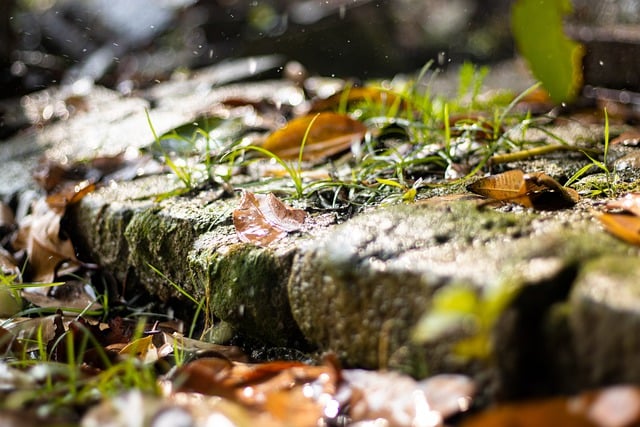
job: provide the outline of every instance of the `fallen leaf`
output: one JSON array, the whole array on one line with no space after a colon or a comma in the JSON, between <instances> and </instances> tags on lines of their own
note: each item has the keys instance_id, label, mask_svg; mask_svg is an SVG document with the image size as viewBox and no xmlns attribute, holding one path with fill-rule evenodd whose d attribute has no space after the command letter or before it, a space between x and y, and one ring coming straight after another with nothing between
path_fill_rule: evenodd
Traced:
<instances>
[{"instance_id":1,"label":"fallen leaf","mask_svg":"<svg viewBox=\"0 0 640 427\"><path fill-rule=\"evenodd\" d=\"M350 105L361 102L370 102L380 104L384 104L389 106L402 103L403 108L407 103L402 98L394 92L380 88L368 87L352 87L340 91L324 99L315 100L311 108L311 112L317 112L337 109L340 105L345 104Z\"/></svg>"},{"instance_id":2,"label":"fallen leaf","mask_svg":"<svg viewBox=\"0 0 640 427\"><path fill-rule=\"evenodd\" d=\"M159 357L155 346L152 341L152 335L148 335L148 336L136 339L125 345L118 353L122 356L127 356L134 357L144 363L151 363L157 361Z\"/></svg>"},{"instance_id":3,"label":"fallen leaf","mask_svg":"<svg viewBox=\"0 0 640 427\"><path fill-rule=\"evenodd\" d=\"M69 280L56 286L47 288L39 287L33 288L29 287L22 290L21 296L26 300L35 306L39 307L62 308L67 311L74 309L79 311L86 310L98 310L103 307L96 301L97 297L91 287L84 280Z\"/></svg>"},{"instance_id":4,"label":"fallen leaf","mask_svg":"<svg viewBox=\"0 0 640 427\"><path fill-rule=\"evenodd\" d=\"M468 410L475 392L475 386L472 380L462 375L439 375L418 382L406 375L395 372L384 372L353 369L342 371L344 382L341 388L346 388L351 396L349 403L350 410L349 414L353 422L363 422L384 419L391 425L399 427L406 426L428 426L433 427L442 426L444 419Z\"/></svg>"},{"instance_id":5,"label":"fallen leaf","mask_svg":"<svg viewBox=\"0 0 640 427\"><path fill-rule=\"evenodd\" d=\"M72 182L68 182L45 199L50 208L57 213L64 214L66 207L72 204L79 202L83 197L92 192L95 191L96 184L88 181L83 181L78 183Z\"/></svg>"},{"instance_id":6,"label":"fallen leaf","mask_svg":"<svg viewBox=\"0 0 640 427\"><path fill-rule=\"evenodd\" d=\"M268 136L262 147L283 159L294 159L298 158L301 146L305 135L308 130L308 136L304 146L302 159L306 161L317 161L347 150L354 144L359 143L366 133L367 129L364 124L345 115L327 112L300 117L292 120L282 128L275 131Z\"/></svg>"},{"instance_id":7,"label":"fallen leaf","mask_svg":"<svg viewBox=\"0 0 640 427\"><path fill-rule=\"evenodd\" d=\"M552 399L500 405L472 417L468 420L462 423L462 427L491 427L498 426L521 427L558 426L569 427L596 427L596 424L590 422L584 414L578 413L572 410L570 403L566 398L552 398Z\"/></svg>"},{"instance_id":8,"label":"fallen leaf","mask_svg":"<svg viewBox=\"0 0 640 427\"><path fill-rule=\"evenodd\" d=\"M573 397L556 397L499 405L474 416L462 423L462 427L487 427L500 426L523 427L553 426L574 427L632 427L640 424L640 390L637 386L625 385L615 385L598 390L585 392Z\"/></svg>"},{"instance_id":9,"label":"fallen leaf","mask_svg":"<svg viewBox=\"0 0 640 427\"><path fill-rule=\"evenodd\" d=\"M0 273L6 276L15 276L17 282L21 280L21 271L15 259L7 250L0 246Z\"/></svg>"},{"instance_id":10,"label":"fallen leaf","mask_svg":"<svg viewBox=\"0 0 640 427\"><path fill-rule=\"evenodd\" d=\"M624 132L615 138L610 141L610 144L614 145L618 144L622 145L627 146L637 147L640 143L640 130L634 130L636 129L630 131Z\"/></svg>"},{"instance_id":11,"label":"fallen leaf","mask_svg":"<svg viewBox=\"0 0 640 427\"><path fill-rule=\"evenodd\" d=\"M330 358L322 366L312 366L293 361L281 361L253 364L232 362L224 358L201 358L182 366L176 373L174 383L175 392L195 392L222 397L241 404L245 407L269 413L272 417L283 422L283 425L308 426L316 426L324 418L336 418L341 405L334 399L341 376L335 361Z\"/></svg>"},{"instance_id":12,"label":"fallen leaf","mask_svg":"<svg viewBox=\"0 0 640 427\"><path fill-rule=\"evenodd\" d=\"M603 427L615 427L636 426L640 424L640 388L628 385L618 385L605 388L597 392L587 393L583 398L589 401L587 413L588 418L597 425Z\"/></svg>"},{"instance_id":13,"label":"fallen leaf","mask_svg":"<svg viewBox=\"0 0 640 427\"><path fill-rule=\"evenodd\" d=\"M619 209L630 213L636 216L640 216L640 193L629 193L624 196L615 200L610 201L606 203L605 208L608 210L614 210Z\"/></svg>"},{"instance_id":14,"label":"fallen leaf","mask_svg":"<svg viewBox=\"0 0 640 427\"><path fill-rule=\"evenodd\" d=\"M32 213L22 223L13 244L17 250L26 250L29 259L30 271L30 280L34 282L50 283L54 280L57 274L68 274L80 267L81 263L77 260L72 242L68 239L61 237L60 228L61 214L49 208L44 200L39 200L35 205ZM64 265L64 270L59 269Z\"/></svg>"},{"instance_id":15,"label":"fallen leaf","mask_svg":"<svg viewBox=\"0 0 640 427\"><path fill-rule=\"evenodd\" d=\"M233 221L238 238L244 242L253 243L260 246L265 246L285 236L290 232L296 231L302 228L307 214L304 210L291 208L280 201L276 196L271 193L265 195L244 191L239 206L233 212Z\"/></svg>"},{"instance_id":16,"label":"fallen leaf","mask_svg":"<svg viewBox=\"0 0 640 427\"><path fill-rule=\"evenodd\" d=\"M622 240L635 245L640 245L640 217L626 214L619 214L603 213L597 217L608 232L621 239Z\"/></svg>"},{"instance_id":17,"label":"fallen leaf","mask_svg":"<svg viewBox=\"0 0 640 427\"><path fill-rule=\"evenodd\" d=\"M24 349L21 343L16 336L6 329L0 326L0 355L4 356L8 353L12 353L19 354Z\"/></svg>"},{"instance_id":18,"label":"fallen leaf","mask_svg":"<svg viewBox=\"0 0 640 427\"><path fill-rule=\"evenodd\" d=\"M575 204L579 199L578 193L574 190L563 186L546 174L538 172L525 174L522 170L513 170L483 178L467 186L467 190L497 201L515 203L526 207L544 210L551 210L569 207Z\"/></svg>"},{"instance_id":19,"label":"fallen leaf","mask_svg":"<svg viewBox=\"0 0 640 427\"><path fill-rule=\"evenodd\" d=\"M0 202L0 237L9 232L13 230L16 226L15 217L12 209L4 202Z\"/></svg>"}]
</instances>

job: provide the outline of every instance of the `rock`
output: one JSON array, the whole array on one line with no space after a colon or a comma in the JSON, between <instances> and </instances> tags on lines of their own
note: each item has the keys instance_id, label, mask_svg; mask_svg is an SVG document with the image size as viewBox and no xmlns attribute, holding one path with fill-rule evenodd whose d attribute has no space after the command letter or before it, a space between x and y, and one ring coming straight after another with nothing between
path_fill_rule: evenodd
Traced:
<instances>
[{"instance_id":1,"label":"rock","mask_svg":"<svg viewBox=\"0 0 640 427\"><path fill-rule=\"evenodd\" d=\"M636 253L628 255L608 256L596 259L586 264L578 277L571 293L569 320L575 348L575 362L586 387L596 385L620 383L636 383L640 381L640 368L637 362L637 356L640 351L640 338L637 333L640 328L640 267Z\"/></svg>"},{"instance_id":2,"label":"rock","mask_svg":"<svg viewBox=\"0 0 640 427\"><path fill-rule=\"evenodd\" d=\"M85 197L71 213L71 221L76 225L74 239L93 260L129 287L128 292L132 294L140 293L140 286L155 298L173 303L179 311L193 313L195 308L176 287L179 287L197 301L205 299L205 310L209 310L208 315L228 322L235 330L274 345L287 345L301 340L301 336L291 316L286 291L292 254L291 241L285 241L271 250L239 242L229 218L238 200L217 200L219 194L214 191L201 193L196 197L170 198L156 203L153 198L182 185L172 176L159 176L121 184L99 190Z\"/></svg>"},{"instance_id":3,"label":"rock","mask_svg":"<svg viewBox=\"0 0 640 427\"><path fill-rule=\"evenodd\" d=\"M446 206L399 206L377 210L357 217L303 248L294 261L289 290L293 315L306 337L326 351L335 351L349 365L372 368L387 367L403 370L417 376L424 376L428 368L430 373L475 369L456 356L450 340L437 340L424 347L411 341L410 334L420 318L430 310L430 299L437 290L448 286L467 285L480 292L503 286L515 286L516 295L497 323L494 332L495 367L501 393L512 396L535 392L536 386L526 382L534 378L536 384L548 380L556 384L574 375L552 366L557 362L549 356L556 350L549 345L560 340L559 335L544 328L551 322L554 305L565 301L582 262L609 253L624 253L626 246L598 230L574 213L555 217L527 213L507 213L478 210L472 205L452 203ZM540 371L545 366L552 368L546 373ZM559 379L549 378L552 373L559 375Z\"/></svg>"}]
</instances>

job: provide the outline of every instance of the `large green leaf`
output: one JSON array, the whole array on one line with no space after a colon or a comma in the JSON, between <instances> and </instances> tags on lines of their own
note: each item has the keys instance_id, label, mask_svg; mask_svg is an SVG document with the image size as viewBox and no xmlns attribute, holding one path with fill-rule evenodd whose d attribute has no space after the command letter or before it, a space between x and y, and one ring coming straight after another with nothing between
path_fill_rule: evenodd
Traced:
<instances>
[{"instance_id":1,"label":"large green leaf","mask_svg":"<svg viewBox=\"0 0 640 427\"><path fill-rule=\"evenodd\" d=\"M564 33L562 19L563 15L571 12L572 8L570 0L518 0L514 5L512 11L512 29L518 50L526 59L534 76L540 81L549 93L553 101L558 102L570 101L577 95L582 83L582 58L584 54L583 46L569 39Z\"/></svg>"}]
</instances>

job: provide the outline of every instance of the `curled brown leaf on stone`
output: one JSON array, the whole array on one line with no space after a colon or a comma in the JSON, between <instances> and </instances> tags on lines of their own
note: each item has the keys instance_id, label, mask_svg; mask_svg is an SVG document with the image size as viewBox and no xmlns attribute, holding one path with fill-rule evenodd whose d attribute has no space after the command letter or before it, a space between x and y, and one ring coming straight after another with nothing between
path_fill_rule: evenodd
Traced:
<instances>
[{"instance_id":1,"label":"curled brown leaf on stone","mask_svg":"<svg viewBox=\"0 0 640 427\"><path fill-rule=\"evenodd\" d=\"M58 274L71 273L80 267L81 263L77 260L74 247L71 241L61 235L60 223L62 215L49 207L43 199L35 204L32 214L24 219L14 240L13 245L16 250L25 250L28 257L30 269L29 281L48 283L53 281Z\"/></svg>"},{"instance_id":2,"label":"curled brown leaf on stone","mask_svg":"<svg viewBox=\"0 0 640 427\"><path fill-rule=\"evenodd\" d=\"M482 178L466 187L469 191L499 202L515 203L525 207L543 210L552 210L566 208L574 205L579 199L578 193L574 190L563 186L548 175L540 172L526 173L521 170L512 170L506 172Z\"/></svg>"},{"instance_id":3,"label":"curled brown leaf on stone","mask_svg":"<svg viewBox=\"0 0 640 427\"><path fill-rule=\"evenodd\" d=\"M244 191L239 205L233 212L233 221L238 238L244 242L253 243L260 246L266 246L290 233L301 229L307 215L305 211L287 206L271 193L265 195L261 194L255 194L249 191Z\"/></svg>"},{"instance_id":4,"label":"curled brown leaf on stone","mask_svg":"<svg viewBox=\"0 0 640 427\"><path fill-rule=\"evenodd\" d=\"M306 161L315 161L324 159L333 155L347 150L354 144L359 143L368 130L365 125L347 115L328 112L302 116L292 120L283 127L271 133L261 147L286 160L298 158L303 141L307 135L303 151L302 159Z\"/></svg>"}]
</instances>

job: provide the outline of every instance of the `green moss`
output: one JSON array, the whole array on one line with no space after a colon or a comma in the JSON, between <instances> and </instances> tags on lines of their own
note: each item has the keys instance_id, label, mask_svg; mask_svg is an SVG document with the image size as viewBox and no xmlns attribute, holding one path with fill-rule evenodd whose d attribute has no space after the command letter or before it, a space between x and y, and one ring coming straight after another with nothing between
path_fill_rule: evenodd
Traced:
<instances>
[{"instance_id":1,"label":"green moss","mask_svg":"<svg viewBox=\"0 0 640 427\"><path fill-rule=\"evenodd\" d=\"M286 289L292 257L292 253L279 255L272 250L245 244L235 244L225 249L224 254L218 254L209 267L209 278L211 285L211 301L214 314L233 325L237 330L255 338L277 345L285 345L295 340L299 340L301 335L291 315Z\"/></svg>"}]
</instances>

